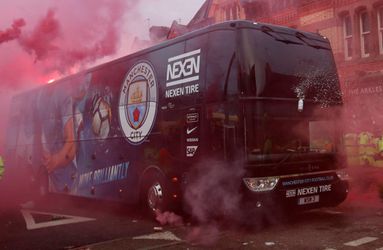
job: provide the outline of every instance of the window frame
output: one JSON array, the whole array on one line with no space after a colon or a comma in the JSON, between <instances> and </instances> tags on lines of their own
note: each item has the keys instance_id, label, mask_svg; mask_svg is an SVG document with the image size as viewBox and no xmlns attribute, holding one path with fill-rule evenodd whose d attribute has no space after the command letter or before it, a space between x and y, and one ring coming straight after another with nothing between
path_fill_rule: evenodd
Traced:
<instances>
[{"instance_id":1,"label":"window frame","mask_svg":"<svg viewBox=\"0 0 383 250\"><path fill-rule=\"evenodd\" d=\"M349 14L347 14L343 16L343 38L344 52L345 60L351 60L353 56L353 35L352 22L351 15ZM349 34L347 34L347 20L349 20L350 24L351 33ZM349 55L349 49L351 49L351 53ZM349 40L351 41L350 44L350 46L348 42ZM349 48L350 47L352 48Z\"/></svg>"},{"instance_id":2,"label":"window frame","mask_svg":"<svg viewBox=\"0 0 383 250\"><path fill-rule=\"evenodd\" d=\"M379 54L383 54L383 5L377 8L377 24L379 44Z\"/></svg>"},{"instance_id":3,"label":"window frame","mask_svg":"<svg viewBox=\"0 0 383 250\"><path fill-rule=\"evenodd\" d=\"M369 40L371 35L371 27L369 17L369 13L367 10L363 10L361 11L360 11L358 16L359 20L359 24L360 34L359 32L360 38L360 45L361 57L364 58L368 57L370 56L371 48L371 41ZM367 15L368 27L368 29L367 31L363 30L363 18L362 18L364 14ZM368 41L369 42L368 47L369 45L368 50L370 51L366 52L365 44L366 46L366 41Z\"/></svg>"}]
</instances>

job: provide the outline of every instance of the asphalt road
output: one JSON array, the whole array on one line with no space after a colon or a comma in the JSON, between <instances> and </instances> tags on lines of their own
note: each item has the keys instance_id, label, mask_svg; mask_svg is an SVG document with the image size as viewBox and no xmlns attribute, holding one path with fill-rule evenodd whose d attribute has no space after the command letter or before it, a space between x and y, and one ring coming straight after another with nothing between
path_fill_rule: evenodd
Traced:
<instances>
[{"instance_id":1,"label":"asphalt road","mask_svg":"<svg viewBox=\"0 0 383 250\"><path fill-rule=\"evenodd\" d=\"M184 218L183 224L171 225L161 225L157 222L147 219L139 213L140 209L136 207L127 207L121 204L56 196L50 196L43 200L31 202L23 198L9 199L15 195L1 189L0 202L0 249L126 249L305 249L376 249L383 250L383 203L377 192L371 192L368 185L359 184L359 189L354 188L346 202L335 208L326 208L289 215L282 220L273 220L263 224L254 223L250 227L228 221L217 221L213 223L199 224ZM248 218L249 222L254 218Z\"/></svg>"},{"instance_id":2,"label":"asphalt road","mask_svg":"<svg viewBox=\"0 0 383 250\"><path fill-rule=\"evenodd\" d=\"M0 209L0 249L128 249L267 249L383 249L383 207L366 205L362 202L348 201L344 204L336 208L315 210L297 214L281 222L276 222L259 227L253 227L247 228L222 222L213 224L199 225L185 221L183 225L174 226L170 225L162 226L153 221L146 219L138 213L134 207L125 207L120 204L84 200L53 196L43 203L25 203L21 206L14 206Z\"/></svg>"}]
</instances>

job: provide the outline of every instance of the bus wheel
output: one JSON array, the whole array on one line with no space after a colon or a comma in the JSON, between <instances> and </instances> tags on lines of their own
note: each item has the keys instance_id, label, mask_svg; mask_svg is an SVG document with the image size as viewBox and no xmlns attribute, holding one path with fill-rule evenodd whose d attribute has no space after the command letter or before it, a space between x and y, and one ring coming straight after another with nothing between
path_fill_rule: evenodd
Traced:
<instances>
[{"instance_id":1,"label":"bus wheel","mask_svg":"<svg viewBox=\"0 0 383 250\"><path fill-rule=\"evenodd\" d=\"M145 210L148 215L155 218L157 214L166 211L168 208L168 196L166 187L164 177L157 173L153 173L148 176L144 180L141 193L141 203Z\"/></svg>"}]
</instances>

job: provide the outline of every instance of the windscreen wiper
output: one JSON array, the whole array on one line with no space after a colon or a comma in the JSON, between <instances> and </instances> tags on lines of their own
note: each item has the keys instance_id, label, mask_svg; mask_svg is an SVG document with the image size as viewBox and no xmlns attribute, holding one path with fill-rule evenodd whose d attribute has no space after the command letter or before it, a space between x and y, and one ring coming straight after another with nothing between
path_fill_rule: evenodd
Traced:
<instances>
[{"instance_id":1,"label":"windscreen wiper","mask_svg":"<svg viewBox=\"0 0 383 250\"><path fill-rule=\"evenodd\" d=\"M320 45L317 43L316 43L307 37L302 33L300 32L296 32L295 35L296 37L307 45L314 48L319 49L321 49L332 50L328 47L327 47Z\"/></svg>"},{"instance_id":2,"label":"windscreen wiper","mask_svg":"<svg viewBox=\"0 0 383 250\"><path fill-rule=\"evenodd\" d=\"M270 27L266 26L262 26L261 29L262 32L272 37L277 41L282 42L286 44L293 44L302 45L305 44L297 41L294 41L283 36L273 31Z\"/></svg>"}]
</instances>

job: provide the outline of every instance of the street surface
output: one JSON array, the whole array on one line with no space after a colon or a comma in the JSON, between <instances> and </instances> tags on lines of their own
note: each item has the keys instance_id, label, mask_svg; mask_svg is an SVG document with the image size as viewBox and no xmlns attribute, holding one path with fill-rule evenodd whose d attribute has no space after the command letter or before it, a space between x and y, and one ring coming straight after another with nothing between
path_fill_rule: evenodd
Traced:
<instances>
[{"instance_id":1,"label":"street surface","mask_svg":"<svg viewBox=\"0 0 383 250\"><path fill-rule=\"evenodd\" d=\"M97 250L110 249L296 249L376 249L383 250L383 203L380 199L378 193L371 192L371 187L359 184L350 195L347 201L337 208L326 208L299 213L293 213L285 219L260 225L254 223L251 227L223 221L201 225L185 217L183 225L161 225L157 222L147 219L139 213L138 207L127 207L123 205L109 202L78 199L52 195L39 202L20 200L14 200L6 205L0 205L0 249L93 249Z\"/></svg>"}]
</instances>

